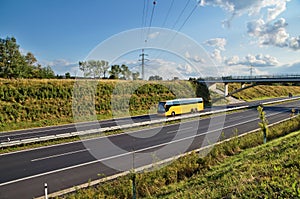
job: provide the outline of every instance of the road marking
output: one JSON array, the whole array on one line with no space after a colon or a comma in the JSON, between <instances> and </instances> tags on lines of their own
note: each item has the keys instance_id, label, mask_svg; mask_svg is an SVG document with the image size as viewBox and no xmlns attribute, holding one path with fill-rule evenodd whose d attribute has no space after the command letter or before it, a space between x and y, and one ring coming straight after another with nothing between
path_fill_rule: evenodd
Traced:
<instances>
[{"instance_id":1,"label":"road marking","mask_svg":"<svg viewBox=\"0 0 300 199\"><path fill-rule=\"evenodd\" d=\"M59 154L53 155L45 157L35 159L31 160L31 162L40 161L42 160L54 158L67 155L78 153L86 151L88 151L91 149L83 149L81 150L75 151Z\"/></svg>"},{"instance_id":2,"label":"road marking","mask_svg":"<svg viewBox=\"0 0 300 199\"><path fill-rule=\"evenodd\" d=\"M171 144L182 141L201 136L207 134L212 133L217 131L222 130L250 122L257 120L259 120L259 118L254 118L254 119L243 122L236 124L217 129L203 133L183 138L177 140L173 140L169 142L164 143L149 147L141 149L134 151L124 153L113 156L108 157L101 159L88 162L59 169L50 171L43 173L38 174L22 178L10 181L3 183L0 184L0 186L4 186L7 185L26 180L34 178L51 174L59 172L84 166L92 164L97 163L108 160L113 159L124 156L129 155L133 153L137 153L140 152L159 147L169 144ZM266 115L268 116L272 116L280 114L282 114L282 112L278 113L277 113Z\"/></svg>"}]
</instances>

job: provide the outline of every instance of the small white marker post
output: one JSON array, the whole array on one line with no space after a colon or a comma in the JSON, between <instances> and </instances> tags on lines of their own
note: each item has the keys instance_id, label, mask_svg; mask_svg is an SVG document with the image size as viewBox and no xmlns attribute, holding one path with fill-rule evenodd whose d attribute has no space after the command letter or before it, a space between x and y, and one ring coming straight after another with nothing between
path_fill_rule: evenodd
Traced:
<instances>
[{"instance_id":1,"label":"small white marker post","mask_svg":"<svg viewBox=\"0 0 300 199\"><path fill-rule=\"evenodd\" d=\"M45 195L45 199L48 199L48 190L47 183L45 183L44 186Z\"/></svg>"}]
</instances>

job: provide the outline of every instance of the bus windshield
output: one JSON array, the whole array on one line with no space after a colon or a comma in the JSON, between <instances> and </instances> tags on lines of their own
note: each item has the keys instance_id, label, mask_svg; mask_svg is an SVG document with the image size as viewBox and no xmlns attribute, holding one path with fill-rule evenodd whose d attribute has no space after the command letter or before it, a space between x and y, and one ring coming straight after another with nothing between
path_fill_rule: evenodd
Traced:
<instances>
[{"instance_id":1,"label":"bus windshield","mask_svg":"<svg viewBox=\"0 0 300 199\"><path fill-rule=\"evenodd\" d=\"M159 102L158 107L158 113L164 113L165 111L165 106L166 102Z\"/></svg>"}]
</instances>

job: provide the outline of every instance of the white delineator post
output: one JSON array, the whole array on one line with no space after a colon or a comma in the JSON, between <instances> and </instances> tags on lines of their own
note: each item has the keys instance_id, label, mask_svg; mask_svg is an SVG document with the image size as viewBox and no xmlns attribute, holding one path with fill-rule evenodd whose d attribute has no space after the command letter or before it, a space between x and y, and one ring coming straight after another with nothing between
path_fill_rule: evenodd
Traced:
<instances>
[{"instance_id":1,"label":"white delineator post","mask_svg":"<svg viewBox=\"0 0 300 199\"><path fill-rule=\"evenodd\" d=\"M228 83L225 83L224 94L225 97L227 97L229 93L228 88Z\"/></svg>"},{"instance_id":2,"label":"white delineator post","mask_svg":"<svg viewBox=\"0 0 300 199\"><path fill-rule=\"evenodd\" d=\"M45 197L45 199L48 199L48 187L46 182L44 185Z\"/></svg>"}]
</instances>

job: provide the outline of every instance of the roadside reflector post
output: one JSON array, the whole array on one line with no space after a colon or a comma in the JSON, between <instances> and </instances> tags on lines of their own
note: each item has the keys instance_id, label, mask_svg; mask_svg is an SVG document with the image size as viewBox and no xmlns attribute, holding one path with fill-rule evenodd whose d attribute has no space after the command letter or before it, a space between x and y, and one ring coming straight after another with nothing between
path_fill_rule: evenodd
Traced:
<instances>
[{"instance_id":1,"label":"roadside reflector post","mask_svg":"<svg viewBox=\"0 0 300 199\"><path fill-rule=\"evenodd\" d=\"M45 199L48 199L48 187L46 182L44 185Z\"/></svg>"}]
</instances>

